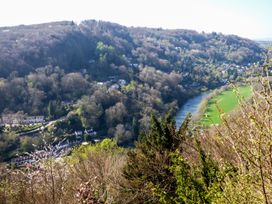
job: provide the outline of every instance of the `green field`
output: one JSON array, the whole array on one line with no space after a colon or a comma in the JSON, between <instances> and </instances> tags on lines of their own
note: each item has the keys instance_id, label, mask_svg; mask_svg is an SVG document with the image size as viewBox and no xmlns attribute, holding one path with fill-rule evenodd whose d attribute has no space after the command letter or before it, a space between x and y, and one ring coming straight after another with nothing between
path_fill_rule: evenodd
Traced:
<instances>
[{"instance_id":1,"label":"green field","mask_svg":"<svg viewBox=\"0 0 272 204\"><path fill-rule=\"evenodd\" d=\"M237 107L239 105L237 96L233 89L229 89L222 92L208 101L208 104L205 112L202 119L201 120L201 124L206 125L216 124L220 124L222 122L220 117L220 113L219 112L218 107L225 113L227 113L231 111ZM242 86L237 88L240 95L241 96L246 99L247 98L251 96L252 92L251 87L249 86Z\"/></svg>"}]
</instances>

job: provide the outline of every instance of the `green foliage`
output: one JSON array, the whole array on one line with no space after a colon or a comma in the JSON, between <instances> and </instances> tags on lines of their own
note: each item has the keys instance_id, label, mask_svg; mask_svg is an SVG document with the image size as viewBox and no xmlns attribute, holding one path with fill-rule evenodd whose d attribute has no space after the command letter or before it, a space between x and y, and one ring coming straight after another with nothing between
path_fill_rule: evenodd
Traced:
<instances>
[{"instance_id":1,"label":"green foliage","mask_svg":"<svg viewBox=\"0 0 272 204\"><path fill-rule=\"evenodd\" d=\"M200 203L198 204L207 203L213 203L219 197L223 194L221 183L225 178L225 175L229 174L235 170L232 168L228 168L224 170L220 170L218 164L205 154L198 141L196 141L196 147L199 155L197 163L190 163L182 154L178 149L170 154L171 165L169 167L170 172L173 174L176 182L176 189L175 194L168 194L159 187L155 185L152 189L156 196L159 196L161 203L178 203L191 204Z\"/></svg>"},{"instance_id":2,"label":"green foliage","mask_svg":"<svg viewBox=\"0 0 272 204\"><path fill-rule=\"evenodd\" d=\"M83 126L80 119L77 115L72 113L73 114L69 114L67 118L64 120L57 121L54 125L48 128L48 132L49 132L54 135L59 136L61 136L67 133L72 133L75 131L83 129Z\"/></svg>"},{"instance_id":3,"label":"green foliage","mask_svg":"<svg viewBox=\"0 0 272 204\"><path fill-rule=\"evenodd\" d=\"M229 172L233 172L233 169L221 170L216 162L204 152L199 141L192 138L189 124L190 120L190 114L186 119L179 129L180 130L176 130L174 120L169 115L161 122L152 115L150 130L148 134L142 136L140 141L136 144L136 149L128 153L128 158L127 163L124 169L124 174L127 181L127 194L134 194L133 199L129 202L134 203L182 203L186 204L203 203L212 203L222 194L221 183ZM187 148L194 148L193 159L185 155L188 150Z\"/></svg>"},{"instance_id":4,"label":"green foliage","mask_svg":"<svg viewBox=\"0 0 272 204\"><path fill-rule=\"evenodd\" d=\"M52 101L49 101L48 108L47 107L48 111L48 115L49 119L53 119L55 111L53 106Z\"/></svg>"},{"instance_id":5,"label":"green foliage","mask_svg":"<svg viewBox=\"0 0 272 204\"><path fill-rule=\"evenodd\" d=\"M125 152L125 149L122 148L117 145L117 141L112 139L105 139L100 142L93 144L84 144L79 147L73 149L73 150L70 156L67 158L69 163L77 163L83 159L87 159L91 153L95 153L104 152L111 153L109 154L117 153L121 154Z\"/></svg>"},{"instance_id":6,"label":"green foliage","mask_svg":"<svg viewBox=\"0 0 272 204\"><path fill-rule=\"evenodd\" d=\"M107 139L99 143L77 148L73 151L71 156L64 158L50 159L41 161L38 163L33 163L26 168L14 169L9 169L4 166L0 165L0 203L37 203L41 204L56 203L67 203L71 204L84 203L119 203L114 199L118 194L118 188L122 180L121 169L125 160L123 149L118 147L115 141Z\"/></svg>"},{"instance_id":7,"label":"green foliage","mask_svg":"<svg viewBox=\"0 0 272 204\"><path fill-rule=\"evenodd\" d=\"M205 192L203 183L199 181L195 171L192 168L180 154L180 153L176 152L171 155L172 165L170 166L170 170L174 175L176 179L177 184L177 188L176 190L177 196L172 196L175 197L171 200L175 200L175 203L184 203L188 204L199 203L208 203L208 202L205 198Z\"/></svg>"},{"instance_id":8,"label":"green foliage","mask_svg":"<svg viewBox=\"0 0 272 204\"><path fill-rule=\"evenodd\" d=\"M137 82L133 80L129 83L129 84L123 87L122 86L122 90L126 92L126 93L131 92L135 90L137 86Z\"/></svg>"},{"instance_id":9,"label":"green foliage","mask_svg":"<svg viewBox=\"0 0 272 204\"><path fill-rule=\"evenodd\" d=\"M34 150L33 141L30 137L25 137L21 139L21 144L20 151L25 152L32 152Z\"/></svg>"},{"instance_id":10,"label":"green foliage","mask_svg":"<svg viewBox=\"0 0 272 204\"><path fill-rule=\"evenodd\" d=\"M29 131L42 127L42 124L34 124L32 125L26 125L18 127L14 127L11 129L17 132L25 132Z\"/></svg>"},{"instance_id":11,"label":"green foliage","mask_svg":"<svg viewBox=\"0 0 272 204\"><path fill-rule=\"evenodd\" d=\"M251 86L242 86L237 88L237 90L233 89L229 90L226 90L220 93L216 96L210 99L207 103L206 111L204 112L203 117L201 121L201 124L207 125L216 124L220 124L222 121L221 117L223 113L228 113L235 109L239 104L239 100L249 98L252 94L252 90Z\"/></svg>"},{"instance_id":12,"label":"green foliage","mask_svg":"<svg viewBox=\"0 0 272 204\"><path fill-rule=\"evenodd\" d=\"M254 42L236 36L230 35L198 33L190 30L171 30L140 28L130 28L107 22L85 21L78 25L71 22L64 21L30 26L18 26L9 28L9 32L2 32L0 43L1 58L0 69L0 77L6 77L14 71L21 75L27 74L36 68L49 64L58 65L64 68L66 72L80 68L87 65L87 61L92 57L97 55L97 61L112 63L113 62L122 61L120 56L133 57L135 61L164 70L168 71L174 67L183 71L187 69L194 71L194 66L198 64L203 65L211 59L215 62L223 62L243 64L260 60L261 56L264 51ZM116 57L115 52L118 52L117 59L111 57ZM29 41L23 41L26 37Z\"/></svg>"},{"instance_id":13,"label":"green foliage","mask_svg":"<svg viewBox=\"0 0 272 204\"><path fill-rule=\"evenodd\" d=\"M175 143L171 143L175 140L176 141L179 139L176 134L175 129L175 122L167 116L163 122L159 122L153 115L151 121L150 132L146 135L142 135L141 139L136 145L136 149L129 152L128 157L127 163L124 169L124 175L128 182L128 189L130 189L129 194L131 193L135 195L133 200L130 202L137 203L141 203L145 202L152 203L158 203L158 198L153 196L149 185L159 186L163 188L167 193L172 192L175 188L175 183L172 176L167 167L169 164L169 153Z\"/></svg>"},{"instance_id":14,"label":"green foliage","mask_svg":"<svg viewBox=\"0 0 272 204\"><path fill-rule=\"evenodd\" d=\"M20 140L18 136L13 132L10 132L6 133L1 133L0 136L0 161L4 161L9 159L16 154L16 150L20 147Z\"/></svg>"},{"instance_id":15,"label":"green foliage","mask_svg":"<svg viewBox=\"0 0 272 204\"><path fill-rule=\"evenodd\" d=\"M253 113L247 118L247 110L243 114L243 119L229 128L226 134L212 145L193 141L200 139L197 133L191 131L190 114L180 128L176 129L174 120L168 115L162 121L155 116L149 117L150 112L164 116L168 110L175 109L191 96L200 91L220 86L230 80L234 80L244 75L244 66L263 60L264 50L253 42L233 35L228 36L215 33L209 34L186 30L171 30L140 28L130 28L106 22L86 21L79 25L69 22L61 22L30 26L11 27L8 33L2 32L0 42L0 113L23 111L29 115L44 115L51 119L63 118L54 125L58 129L43 133L46 140L51 141L57 136L62 136L75 130L91 127L95 128L102 135L114 136L118 141L108 139L96 144L91 144L74 149L67 161L57 161L48 166L39 166L38 171L28 172L19 171L10 175L9 180L5 180L6 189L2 191L4 183L0 180L0 196L9 196L8 203L68 203L91 202L85 198L86 193L94 202L123 203L244 203L249 200L255 203L270 200L271 190L271 158L266 155L271 155L271 109L268 94L262 96L262 100L254 102L261 105L253 108ZM0 132L0 160L8 160L18 152L34 150L32 144L39 144L37 137L19 137L12 132ZM139 131L143 132L134 149L130 149L127 155L127 162L122 172L120 170L125 162L124 151L116 144L130 142L138 136ZM225 165L225 161L230 161L240 168L237 177L234 169ZM125 79L128 85L114 88L120 79ZM212 157L206 151L219 153ZM258 114L267 107L266 114ZM238 150L229 155L231 148ZM222 154L229 158L218 159ZM76 195L82 196L80 200L75 200ZM219 144L225 140L224 149ZM79 187L83 194L75 192ZM222 148L213 149L217 145ZM254 198L249 198L254 193Z\"/></svg>"},{"instance_id":16,"label":"green foliage","mask_svg":"<svg viewBox=\"0 0 272 204\"><path fill-rule=\"evenodd\" d=\"M103 113L103 108L101 105L89 100L88 97L84 97L83 99L78 102L77 107L76 113L77 113L80 119L83 126L83 127L87 128L91 127L95 127L99 126L99 119Z\"/></svg>"},{"instance_id":17,"label":"green foliage","mask_svg":"<svg viewBox=\"0 0 272 204\"><path fill-rule=\"evenodd\" d=\"M142 28L130 28L106 22L84 21L79 25L69 22L60 22L31 26L22 26L10 28L8 33L3 32L0 41L0 94L0 113L8 112L13 113L21 111L28 115L42 115L49 120L68 119L62 121L55 126L60 129L53 132L59 136L79 128L94 128L98 137L108 135L118 138L118 144L131 146L138 136L139 130L147 133L150 122L150 114L154 113L164 116L170 110L177 110L186 100L200 91L220 86L228 80L236 77L239 69L242 76L248 63L261 62L264 51L253 42L236 36L227 36L220 34L208 34L185 30L169 30ZM77 116L69 119L69 115Z\"/></svg>"}]
</instances>

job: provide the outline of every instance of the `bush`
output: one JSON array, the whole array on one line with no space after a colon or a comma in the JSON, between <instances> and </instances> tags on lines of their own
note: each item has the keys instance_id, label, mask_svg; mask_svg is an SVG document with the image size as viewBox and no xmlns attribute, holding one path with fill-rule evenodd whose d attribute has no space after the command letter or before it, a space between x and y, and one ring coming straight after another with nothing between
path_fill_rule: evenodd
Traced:
<instances>
[{"instance_id":1,"label":"bush","mask_svg":"<svg viewBox=\"0 0 272 204\"><path fill-rule=\"evenodd\" d=\"M99 143L92 145L82 146L74 150L70 157L62 159L51 159L39 162L20 169L8 169L5 167L1 167L0 184L0 203L37 203L41 204L60 203L67 203L71 204L84 203L113 203L113 197L117 197L119 190L120 182L122 182L121 169L125 161L124 150L116 145L115 141L107 139Z\"/></svg>"}]
</instances>

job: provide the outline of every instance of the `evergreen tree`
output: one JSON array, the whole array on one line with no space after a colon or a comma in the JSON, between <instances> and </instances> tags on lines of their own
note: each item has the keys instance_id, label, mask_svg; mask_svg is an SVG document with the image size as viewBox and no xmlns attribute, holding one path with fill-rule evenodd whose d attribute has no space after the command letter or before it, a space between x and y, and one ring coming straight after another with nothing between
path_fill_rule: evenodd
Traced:
<instances>
[{"instance_id":1,"label":"evergreen tree","mask_svg":"<svg viewBox=\"0 0 272 204\"><path fill-rule=\"evenodd\" d=\"M151 118L150 132L146 135L142 135L136 145L136 148L128 153L128 159L127 164L124 170L124 175L128 182L126 190L129 194L133 194L135 195L131 201L131 203L159 203L159 197L154 195L152 191L155 187L161 189L167 193L167 195L176 195L176 182L173 174L168 167L171 165L170 155L174 150L178 148L184 139L184 133L180 135L180 131L176 131L175 121L171 117L169 113L161 122L153 115ZM189 131L188 127L190 118L190 116L188 116L182 126L184 132Z\"/></svg>"},{"instance_id":2,"label":"evergreen tree","mask_svg":"<svg viewBox=\"0 0 272 204\"><path fill-rule=\"evenodd\" d=\"M53 101L49 101L48 108L47 107L48 112L48 116L49 120L54 118L54 112L55 112L53 103L51 102Z\"/></svg>"},{"instance_id":3,"label":"evergreen tree","mask_svg":"<svg viewBox=\"0 0 272 204\"><path fill-rule=\"evenodd\" d=\"M136 145L136 148L128 153L127 163L124 169L124 175L127 182L124 188L124 196L127 196L127 203L182 203L186 204L201 203L212 203L212 199L221 191L218 184L222 175L217 164L211 158L206 155L199 142L193 138L190 129L191 114L188 115L179 129L177 131L173 118L168 114L162 121L158 120L153 114L151 121L150 130L148 134L142 135ZM185 148L194 148L198 153L198 162L190 163L183 154ZM191 144L186 146L187 142Z\"/></svg>"}]
</instances>

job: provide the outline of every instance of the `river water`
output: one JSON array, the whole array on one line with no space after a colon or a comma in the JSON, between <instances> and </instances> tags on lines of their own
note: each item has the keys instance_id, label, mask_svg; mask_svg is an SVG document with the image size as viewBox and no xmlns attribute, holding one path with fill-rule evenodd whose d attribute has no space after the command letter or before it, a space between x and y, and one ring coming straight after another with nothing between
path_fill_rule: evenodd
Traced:
<instances>
[{"instance_id":1,"label":"river water","mask_svg":"<svg viewBox=\"0 0 272 204\"><path fill-rule=\"evenodd\" d=\"M176 124L176 126L178 129L186 117L188 113L195 114L198 112L199 105L201 102L208 94L207 92L204 92L188 100L180 109L177 113L175 118Z\"/></svg>"}]
</instances>

